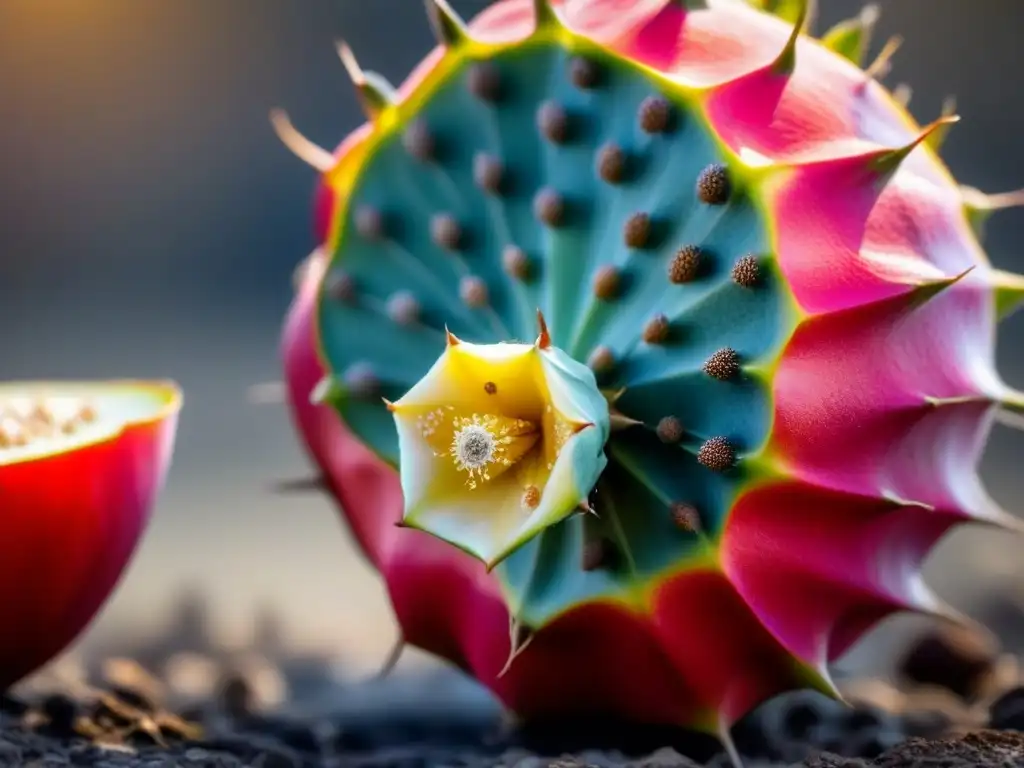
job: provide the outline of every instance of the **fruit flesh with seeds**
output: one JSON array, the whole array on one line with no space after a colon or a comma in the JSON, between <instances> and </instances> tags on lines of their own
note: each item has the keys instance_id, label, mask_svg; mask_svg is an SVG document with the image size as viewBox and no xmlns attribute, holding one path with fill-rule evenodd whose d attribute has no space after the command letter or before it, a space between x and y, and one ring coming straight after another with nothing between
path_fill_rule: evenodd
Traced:
<instances>
[{"instance_id":1,"label":"fruit flesh with seeds","mask_svg":"<svg viewBox=\"0 0 1024 768\"><path fill-rule=\"evenodd\" d=\"M506 0L482 14L466 31L438 4L446 36L379 115L343 143L322 183L324 245L293 307L284 341L293 412L365 552L384 576L405 640L450 659L480 679L520 716L596 712L722 731L760 701L790 687L831 689L827 666L879 620L896 611L946 612L918 578L920 563L943 534L962 521L1013 524L985 495L973 471L993 414L1022 402L997 376L991 359L995 321L1024 295L1020 280L992 268L969 225L981 207L956 184L934 152L935 125L922 130L860 64L846 36L840 54L799 32L801 24L725 0L692 11L675 1L576 0L552 5ZM396 401L420 381L445 351L445 329L482 346L532 337L537 307L546 319L551 347L593 367L614 428L601 451L608 461L584 510L552 525L493 565L401 523L403 461L394 418L380 398ZM414 291L425 309L419 326L396 326L377 310L397 289ZM353 212L368 206L392 224L383 241L366 242L351 223ZM472 161L481 150L501 160L505 184L480 186ZM467 274L487 283L488 304L467 307L457 288ZM356 301L337 302L321 286L325 274L352 281ZM429 160L402 138L409 125L431 136ZM372 391L344 384L355 366L374 371ZM472 87L479 64L488 65L488 99ZM510 251L529 259L530 273L507 268ZM460 238L433 238L439 215ZM653 315L673 331L644 334ZM308 402L323 375L330 397Z\"/></svg>"},{"instance_id":2,"label":"fruit flesh with seeds","mask_svg":"<svg viewBox=\"0 0 1024 768\"><path fill-rule=\"evenodd\" d=\"M164 482L170 464L181 398L178 388L169 382L100 381L92 382L11 382L0 385L0 536L4 548L0 568L0 691L50 660L76 638L108 598L126 567L146 526L156 496Z\"/></svg>"}]
</instances>

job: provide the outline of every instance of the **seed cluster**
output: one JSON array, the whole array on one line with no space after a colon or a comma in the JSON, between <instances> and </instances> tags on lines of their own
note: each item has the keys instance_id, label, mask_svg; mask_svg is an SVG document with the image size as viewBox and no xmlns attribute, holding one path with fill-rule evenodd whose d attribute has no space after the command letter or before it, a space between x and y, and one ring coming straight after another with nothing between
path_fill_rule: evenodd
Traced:
<instances>
[{"instance_id":1,"label":"seed cluster","mask_svg":"<svg viewBox=\"0 0 1024 768\"><path fill-rule=\"evenodd\" d=\"M672 115L671 105L665 98L658 96L649 96L640 104L638 118L641 129L648 134L655 134L664 133L668 129Z\"/></svg>"},{"instance_id":2,"label":"seed cluster","mask_svg":"<svg viewBox=\"0 0 1024 768\"><path fill-rule=\"evenodd\" d=\"M588 357L588 366L596 373L605 373L611 370L614 366L616 361L613 353L609 347L601 345L595 348Z\"/></svg>"},{"instance_id":3,"label":"seed cluster","mask_svg":"<svg viewBox=\"0 0 1024 768\"><path fill-rule=\"evenodd\" d=\"M682 530L689 532L696 533L702 531L702 525L699 512L694 505L686 502L674 502L670 508L670 512L673 522Z\"/></svg>"},{"instance_id":4,"label":"seed cluster","mask_svg":"<svg viewBox=\"0 0 1024 768\"><path fill-rule=\"evenodd\" d=\"M633 249L638 249L643 248L647 245L651 232L651 221L650 216L646 213L638 212L633 214L627 219L623 229L623 238L627 247Z\"/></svg>"},{"instance_id":5,"label":"seed cluster","mask_svg":"<svg viewBox=\"0 0 1024 768\"><path fill-rule=\"evenodd\" d=\"M400 325L410 325L419 321L421 312L421 306L414 296L409 291L401 291L392 295L387 304L387 313L392 320Z\"/></svg>"},{"instance_id":6,"label":"seed cluster","mask_svg":"<svg viewBox=\"0 0 1024 768\"><path fill-rule=\"evenodd\" d=\"M613 265L607 264L599 268L594 278L593 285L594 295L601 300L608 301L617 297L621 291L622 277L621 271Z\"/></svg>"},{"instance_id":7,"label":"seed cluster","mask_svg":"<svg viewBox=\"0 0 1024 768\"><path fill-rule=\"evenodd\" d=\"M544 187L535 195L533 207L536 218L548 226L555 227L559 226L563 223L565 215L565 202L562 196L552 188Z\"/></svg>"},{"instance_id":8,"label":"seed cluster","mask_svg":"<svg viewBox=\"0 0 1024 768\"><path fill-rule=\"evenodd\" d=\"M728 439L724 437L714 437L703 443L698 452L697 459L704 466L716 472L723 472L733 467L736 462L736 454L735 449Z\"/></svg>"},{"instance_id":9,"label":"seed cluster","mask_svg":"<svg viewBox=\"0 0 1024 768\"><path fill-rule=\"evenodd\" d=\"M663 443L670 444L675 444L680 442L685 435L685 431L681 421L676 416L665 416L659 422L656 429L656 433L658 437Z\"/></svg>"},{"instance_id":10,"label":"seed cluster","mask_svg":"<svg viewBox=\"0 0 1024 768\"><path fill-rule=\"evenodd\" d=\"M665 342L668 338L670 333L671 327L669 319L663 314L657 314L650 319L644 327L642 335L644 341L649 344L660 344Z\"/></svg>"},{"instance_id":11,"label":"seed cluster","mask_svg":"<svg viewBox=\"0 0 1024 768\"><path fill-rule=\"evenodd\" d=\"M758 260L754 255L747 255L742 257L737 261L732 270L731 275L734 282L743 287L750 288L754 287L760 282L760 268Z\"/></svg>"},{"instance_id":12,"label":"seed cluster","mask_svg":"<svg viewBox=\"0 0 1024 768\"><path fill-rule=\"evenodd\" d=\"M467 84L471 93L479 99L486 102L496 102L500 98L501 90L501 78L496 66L491 62L477 62L469 68L467 75Z\"/></svg>"},{"instance_id":13,"label":"seed cluster","mask_svg":"<svg viewBox=\"0 0 1024 768\"><path fill-rule=\"evenodd\" d=\"M740 360L736 351L730 348L724 348L717 351L705 362L703 369L706 374L718 380L725 381L733 378L740 373Z\"/></svg>"},{"instance_id":14,"label":"seed cluster","mask_svg":"<svg viewBox=\"0 0 1024 768\"><path fill-rule=\"evenodd\" d=\"M496 157L483 153L478 153L474 159L473 173L475 183L481 189L492 194L499 194L502 190L502 186L504 174L504 168L502 162Z\"/></svg>"},{"instance_id":15,"label":"seed cluster","mask_svg":"<svg viewBox=\"0 0 1024 768\"><path fill-rule=\"evenodd\" d=\"M688 283L695 279L701 264L702 251L697 245L686 245L677 251L669 266L669 278L672 283L677 284Z\"/></svg>"},{"instance_id":16,"label":"seed cluster","mask_svg":"<svg viewBox=\"0 0 1024 768\"><path fill-rule=\"evenodd\" d=\"M622 148L613 142L608 142L601 147L597 154L596 164L599 176L606 182L612 184L620 183L624 179L626 166L626 155Z\"/></svg>"},{"instance_id":17,"label":"seed cluster","mask_svg":"<svg viewBox=\"0 0 1024 768\"><path fill-rule=\"evenodd\" d=\"M426 162L435 159L436 145L433 135L423 120L414 120L406 129L403 135L403 145L410 156L422 162Z\"/></svg>"},{"instance_id":18,"label":"seed cluster","mask_svg":"<svg viewBox=\"0 0 1024 768\"><path fill-rule=\"evenodd\" d=\"M60 435L71 436L84 426L95 422L98 417L96 406L83 398L75 397L12 397L0 400L0 449L26 446L37 440L56 437Z\"/></svg>"}]
</instances>

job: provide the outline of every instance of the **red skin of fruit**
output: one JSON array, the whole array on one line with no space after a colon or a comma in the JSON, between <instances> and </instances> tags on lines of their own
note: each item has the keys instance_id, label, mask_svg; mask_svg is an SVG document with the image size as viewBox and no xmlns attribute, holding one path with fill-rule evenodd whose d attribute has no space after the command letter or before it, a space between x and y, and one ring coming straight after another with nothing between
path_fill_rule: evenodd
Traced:
<instances>
[{"instance_id":1,"label":"red skin of fruit","mask_svg":"<svg viewBox=\"0 0 1024 768\"><path fill-rule=\"evenodd\" d=\"M173 450L179 405L175 388L175 399L152 419L128 424L123 430L96 443L32 460L0 466L0 540L5 546L0 571L0 691L13 684L49 661L76 639L110 596L131 558L146 527L156 495L164 483Z\"/></svg>"},{"instance_id":2,"label":"red skin of fruit","mask_svg":"<svg viewBox=\"0 0 1024 768\"><path fill-rule=\"evenodd\" d=\"M309 404L309 394L325 372L317 356L311 313L326 259L314 258L287 321L283 350L293 416L366 555L386 582L405 641L450 660L472 674L520 716L594 712L720 731L774 693L823 681L824 669L878 621L898 610L940 611L916 577L921 562L940 537L959 521L999 517L971 476L994 408L984 346L994 328L987 264L967 225L958 186L929 151L909 154L886 186L871 161L914 140L922 130L862 71L802 38L796 43L796 71L781 75L771 67L785 46L792 26L740 4L712 0L709 11L689 13L669 0L567 0L555 3L574 30L692 85L710 88L704 109L720 138L736 153L755 152L772 163L792 165L770 188L765 202L776 230L776 258L804 318L775 369L775 420L768 450L785 477L748 488L734 506L722 540L719 570L692 570L664 579L641 612L607 603L577 606L546 626L500 678L509 653L509 618L495 581L475 559L424 533L396 527L403 510L398 475L352 436L329 407ZM505 0L474 19L470 32L479 38L513 41L534 30L531 0ZM316 231L329 244L338 201L325 181L318 190ZM909 311L921 285L957 276L969 268L974 270L941 295ZM399 89L406 96L442 54L437 48ZM365 126L343 142L336 154L342 164L369 132ZM902 257L883 264L863 256L873 252ZM924 397L962 400L936 409ZM964 472L950 473L949 456L964 464Z\"/></svg>"}]
</instances>

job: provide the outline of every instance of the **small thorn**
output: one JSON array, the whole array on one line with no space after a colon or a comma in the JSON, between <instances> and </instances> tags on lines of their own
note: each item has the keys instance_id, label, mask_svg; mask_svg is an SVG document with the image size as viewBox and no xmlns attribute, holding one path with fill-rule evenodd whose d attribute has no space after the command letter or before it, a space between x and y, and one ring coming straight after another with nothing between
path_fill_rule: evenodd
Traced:
<instances>
[{"instance_id":1,"label":"small thorn","mask_svg":"<svg viewBox=\"0 0 1024 768\"><path fill-rule=\"evenodd\" d=\"M744 768L743 760L732 736L729 724L723 719L719 726L717 734L719 740L727 757L732 765L732 768Z\"/></svg>"},{"instance_id":2,"label":"small thorn","mask_svg":"<svg viewBox=\"0 0 1024 768\"><path fill-rule=\"evenodd\" d=\"M551 338L542 312L539 308L537 311L537 318L539 329L539 334L535 344L536 348L543 350L551 347Z\"/></svg>"},{"instance_id":3,"label":"small thorn","mask_svg":"<svg viewBox=\"0 0 1024 768\"><path fill-rule=\"evenodd\" d=\"M374 676L373 680L381 680L389 676L391 672L395 669L406 647L406 642L403 636L399 634L392 646L380 669Z\"/></svg>"},{"instance_id":4,"label":"small thorn","mask_svg":"<svg viewBox=\"0 0 1024 768\"><path fill-rule=\"evenodd\" d=\"M878 4L869 4L863 8L857 17L840 22L834 26L822 36L821 41L823 45L838 54L846 58L855 64L861 66L870 43L871 36L880 14Z\"/></svg>"},{"instance_id":5,"label":"small thorn","mask_svg":"<svg viewBox=\"0 0 1024 768\"><path fill-rule=\"evenodd\" d=\"M911 306L920 306L954 285L963 279L975 269L974 264L962 272L954 276L919 284L908 295L911 301Z\"/></svg>"},{"instance_id":6,"label":"small thorn","mask_svg":"<svg viewBox=\"0 0 1024 768\"><path fill-rule=\"evenodd\" d=\"M558 28L562 26L562 22L550 0L533 0L535 23L535 31L540 31Z\"/></svg>"},{"instance_id":7,"label":"small thorn","mask_svg":"<svg viewBox=\"0 0 1024 768\"><path fill-rule=\"evenodd\" d=\"M937 131L960 121L959 115L944 115L923 128L919 134L909 143L902 147L884 152L874 158L873 163L877 171L883 174L893 173L908 155Z\"/></svg>"},{"instance_id":8,"label":"small thorn","mask_svg":"<svg viewBox=\"0 0 1024 768\"><path fill-rule=\"evenodd\" d=\"M926 139L924 143L934 151L938 152L945 140L951 126L948 124L938 126ZM941 114L943 118L955 116L956 110L956 100L954 96L948 96L943 103Z\"/></svg>"},{"instance_id":9,"label":"small thorn","mask_svg":"<svg viewBox=\"0 0 1024 768\"><path fill-rule=\"evenodd\" d=\"M612 410L610 414L610 428L611 432L618 432L636 426L641 426L643 422L630 418L620 412Z\"/></svg>"},{"instance_id":10,"label":"small thorn","mask_svg":"<svg viewBox=\"0 0 1024 768\"><path fill-rule=\"evenodd\" d=\"M1001 270L992 270L992 284L997 318L1001 320L1011 315L1024 304L1024 276Z\"/></svg>"},{"instance_id":11,"label":"small thorn","mask_svg":"<svg viewBox=\"0 0 1024 768\"><path fill-rule=\"evenodd\" d=\"M986 194L975 188L966 186L962 186L963 203L966 216L970 225L979 239L983 238L985 233L985 226L989 218L997 211L1009 208L1024 206L1024 189L996 194Z\"/></svg>"},{"instance_id":12,"label":"small thorn","mask_svg":"<svg viewBox=\"0 0 1024 768\"><path fill-rule=\"evenodd\" d=\"M455 48L469 40L469 33L463 21L451 7L446 0L426 0L426 7L429 20L439 43L449 48Z\"/></svg>"},{"instance_id":13,"label":"small thorn","mask_svg":"<svg viewBox=\"0 0 1024 768\"><path fill-rule=\"evenodd\" d=\"M328 375L323 377L314 387L309 396L309 401L311 404L318 405L326 404L335 399L341 394L341 389L338 384L332 376Z\"/></svg>"},{"instance_id":14,"label":"small thorn","mask_svg":"<svg viewBox=\"0 0 1024 768\"><path fill-rule=\"evenodd\" d=\"M809 1L802 0L799 5L793 29L782 51L772 65L772 70L778 75L789 75L794 71L796 63L796 49L798 40L803 30L807 20Z\"/></svg>"},{"instance_id":15,"label":"small thorn","mask_svg":"<svg viewBox=\"0 0 1024 768\"><path fill-rule=\"evenodd\" d=\"M388 411L393 413L397 410L397 406L392 402L387 399L382 397L382 400L386 407Z\"/></svg>"},{"instance_id":16,"label":"small thorn","mask_svg":"<svg viewBox=\"0 0 1024 768\"><path fill-rule=\"evenodd\" d=\"M358 63L351 49L346 42L340 40L337 44L338 54L356 90L357 95L365 115L371 121L376 120L382 112L394 106L397 100L396 91L382 76L371 73L365 72Z\"/></svg>"},{"instance_id":17,"label":"small thorn","mask_svg":"<svg viewBox=\"0 0 1024 768\"><path fill-rule=\"evenodd\" d=\"M580 512L584 514L591 514L597 516L595 509L590 505L588 500L584 499L578 503L576 509Z\"/></svg>"},{"instance_id":18,"label":"small thorn","mask_svg":"<svg viewBox=\"0 0 1024 768\"><path fill-rule=\"evenodd\" d=\"M872 80L881 80L890 72L892 58L901 46L903 42L903 38L897 35L889 38L883 48L875 59L865 70L865 85Z\"/></svg>"},{"instance_id":19,"label":"small thorn","mask_svg":"<svg viewBox=\"0 0 1024 768\"><path fill-rule=\"evenodd\" d=\"M905 109L908 107L912 97L912 89L910 85L906 83L899 83L894 89L892 93L894 101Z\"/></svg>"},{"instance_id":20,"label":"small thorn","mask_svg":"<svg viewBox=\"0 0 1024 768\"><path fill-rule=\"evenodd\" d=\"M627 391L627 387L623 386L615 390L602 389L601 392L610 406L615 404L622 396Z\"/></svg>"},{"instance_id":21,"label":"small thorn","mask_svg":"<svg viewBox=\"0 0 1024 768\"><path fill-rule=\"evenodd\" d=\"M446 342L446 347L449 348L459 345L462 341L457 337L450 331L446 324L445 328Z\"/></svg>"},{"instance_id":22,"label":"small thorn","mask_svg":"<svg viewBox=\"0 0 1024 768\"><path fill-rule=\"evenodd\" d=\"M301 160L322 173L326 173L334 168L336 162L332 153L317 145L297 131L284 110L274 109L270 114L271 123L278 137L286 147Z\"/></svg>"},{"instance_id":23,"label":"small thorn","mask_svg":"<svg viewBox=\"0 0 1024 768\"><path fill-rule=\"evenodd\" d=\"M511 617L510 622L510 652L508 658L496 677L500 679L509 671L514 660L526 650L532 642L535 635L525 628L515 619Z\"/></svg>"}]
</instances>

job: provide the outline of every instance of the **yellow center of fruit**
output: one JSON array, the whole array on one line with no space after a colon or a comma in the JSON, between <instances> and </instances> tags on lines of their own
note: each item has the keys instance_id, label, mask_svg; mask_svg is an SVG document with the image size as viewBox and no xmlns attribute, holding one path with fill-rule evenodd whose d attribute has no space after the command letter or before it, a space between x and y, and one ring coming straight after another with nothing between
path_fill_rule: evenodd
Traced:
<instances>
[{"instance_id":1,"label":"yellow center of fruit","mask_svg":"<svg viewBox=\"0 0 1024 768\"><path fill-rule=\"evenodd\" d=\"M81 427L93 423L97 418L97 412L94 405L82 398L66 396L47 397L11 397L0 400L0 449L27 446L36 440L56 437L60 435L74 435Z\"/></svg>"}]
</instances>

